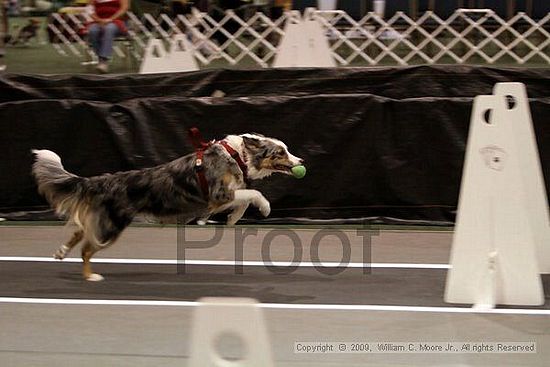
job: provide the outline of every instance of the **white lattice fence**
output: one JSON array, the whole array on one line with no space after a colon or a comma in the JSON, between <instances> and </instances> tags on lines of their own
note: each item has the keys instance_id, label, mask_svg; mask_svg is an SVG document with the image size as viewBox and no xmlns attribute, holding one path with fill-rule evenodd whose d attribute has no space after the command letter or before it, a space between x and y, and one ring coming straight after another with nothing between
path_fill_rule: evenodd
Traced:
<instances>
[{"instance_id":1,"label":"white lattice fence","mask_svg":"<svg viewBox=\"0 0 550 367\"><path fill-rule=\"evenodd\" d=\"M402 12L398 12L388 19L383 19L375 13L369 13L359 21L355 20L343 11L307 11L306 16L316 19L323 25L330 43L333 56L340 66L429 64L440 63L488 63L524 64L528 62L550 65L550 13L538 22L521 13L506 21L490 9L459 9L447 19L442 19L432 12L426 12L417 20L412 19ZM135 57L139 58L149 38L154 37L167 41L175 34L185 34L196 48L195 56L202 65L206 66L215 62L244 67L256 66L269 68L277 52L277 46L284 35L284 25L287 18L300 16L295 12L289 12L275 21L258 11L244 20L232 11L227 11L222 19L215 19L207 14L194 11L190 15L171 18L164 14L155 17L146 13L141 19L130 13L128 39L133 43L132 51ZM88 58L91 52L77 29L87 21L87 15L70 15L63 17L56 13L48 27L57 39L56 48L61 53ZM128 52L117 46L115 51L118 56L125 57Z\"/></svg>"}]
</instances>

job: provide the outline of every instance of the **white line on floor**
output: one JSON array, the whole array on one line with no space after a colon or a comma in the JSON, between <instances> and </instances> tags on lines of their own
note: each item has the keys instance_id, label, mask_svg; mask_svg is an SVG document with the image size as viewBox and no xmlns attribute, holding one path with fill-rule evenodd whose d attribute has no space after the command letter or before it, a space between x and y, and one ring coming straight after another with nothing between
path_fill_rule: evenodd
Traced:
<instances>
[{"instance_id":1,"label":"white line on floor","mask_svg":"<svg viewBox=\"0 0 550 367\"><path fill-rule=\"evenodd\" d=\"M317 266L330 267L363 268L363 267L382 268L419 269L448 269L451 267L447 264L427 264L405 263L352 263L340 265L340 262L300 262L294 263L287 261L276 261L270 262L245 260L240 262L232 260L185 260L163 259L129 259L107 258L94 258L91 262L106 264L140 264L163 265L175 265L179 264L192 265L233 266L235 265L252 266L268 266L287 267L291 266L306 267L313 267ZM31 257L9 256L0 257L0 261L27 262L61 262L51 257ZM83 261L79 258L65 258L62 262L74 263L79 263Z\"/></svg>"},{"instance_id":2,"label":"white line on floor","mask_svg":"<svg viewBox=\"0 0 550 367\"><path fill-rule=\"evenodd\" d=\"M267 309L308 310L333 311L375 311L398 312L422 312L445 313L482 314L535 315L550 315L550 310L546 309L477 309L465 307L433 307L411 306L371 305L319 304L290 304L268 303L262 303L258 306ZM112 300L90 299L61 299L0 297L0 303L31 304L83 305L122 306L159 306L182 307L190 307L197 306L201 303L192 301L169 301L147 300Z\"/></svg>"}]
</instances>

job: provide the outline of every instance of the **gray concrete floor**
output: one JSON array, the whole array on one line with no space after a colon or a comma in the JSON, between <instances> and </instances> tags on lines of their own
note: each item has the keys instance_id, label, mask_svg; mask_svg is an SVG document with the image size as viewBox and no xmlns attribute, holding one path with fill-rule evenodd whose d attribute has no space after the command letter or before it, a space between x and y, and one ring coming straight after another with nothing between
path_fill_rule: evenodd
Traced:
<instances>
[{"instance_id":1,"label":"gray concrete floor","mask_svg":"<svg viewBox=\"0 0 550 367\"><path fill-rule=\"evenodd\" d=\"M359 262L363 260L364 248L373 262L419 263L448 263L453 232L445 231L401 231L397 230L381 231L360 229L371 236L370 246L363 240L368 235L357 235L357 229L335 229L340 231L350 243L352 262ZM185 229L173 227L131 227L123 233L120 239L114 246L98 253L96 257L121 258L178 259L178 241L181 249L185 241L208 241L215 237L215 230L209 227L190 226ZM243 241L243 260L260 260L262 256L262 244L270 232L274 235L270 248L271 260L276 261L289 261L293 259L293 244L286 234L288 229L270 229L238 226L220 229L220 240L214 245L203 248L187 248L186 255L188 259L234 260L236 239L246 236ZM49 226L13 226L1 225L0 230L0 256L51 256L59 246L69 238L72 232L73 227ZM336 238L327 235L320 241L319 252L321 260L338 261L342 258L342 245ZM310 250L313 237L320 231L317 227L316 228L291 229L299 238L299 244L302 248L302 261L311 261ZM78 257L80 253L76 250L68 256Z\"/></svg>"},{"instance_id":2,"label":"gray concrete floor","mask_svg":"<svg viewBox=\"0 0 550 367\"><path fill-rule=\"evenodd\" d=\"M435 312L293 309L265 308L263 312L276 366L547 366L550 359L550 317L546 315L531 315ZM186 366L189 358L191 321L196 307L190 306L81 305L8 303L0 301L0 366ZM295 354L292 347L298 341L432 342L506 342L528 341L537 342L537 353L531 354ZM370 260L374 262L444 264L448 262L452 234L448 232L383 231L371 239ZM51 288L64 284L71 285L72 298L82 298L88 284L77 279L79 265L59 263L0 262L2 277L20 287L21 297L36 297L36 292L44 288L43 297L50 297ZM126 258L176 259L178 255L178 234L175 228L131 227L117 244L97 257ZM0 229L0 256L50 256L71 232L62 227L52 226L13 227L2 225ZM234 260L235 230L224 231L219 245L203 249L191 249L186 252L186 259ZM111 279L121 287L144 287L140 298L148 299L151 287L161 286L156 268L132 265L129 272L139 273L139 278ZM261 260L261 244L268 231L260 229L258 235L248 237L243 246L244 260ZM271 260L290 261L294 250L287 237L279 236L272 242ZM320 245L321 260L340 261L343 247L335 245L335 238L326 238ZM363 261L363 241L351 230L344 232L350 241L352 262ZM309 261L311 238L317 233L312 229L296 231L303 248L303 261ZM207 239L213 232L203 229L188 229L186 240ZM382 283L388 293L411 280L405 279L390 284ZM285 279L300 282L300 278L283 278L265 281L265 287L273 287ZM100 264L109 283L108 273L118 271L115 265ZM257 273L246 268L244 276L254 279ZM220 284L206 281L200 286L216 288ZM0 287L0 297L6 297L6 292L14 290ZM309 291L313 297L325 296L314 294L318 288L312 287ZM212 267L212 273L220 272Z\"/></svg>"}]
</instances>

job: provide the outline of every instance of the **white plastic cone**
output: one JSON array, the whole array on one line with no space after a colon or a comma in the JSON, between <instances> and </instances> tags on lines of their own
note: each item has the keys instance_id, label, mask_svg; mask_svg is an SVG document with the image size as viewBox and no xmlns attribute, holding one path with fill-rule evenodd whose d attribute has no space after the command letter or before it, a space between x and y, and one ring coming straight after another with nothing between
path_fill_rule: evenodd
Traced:
<instances>
[{"instance_id":1,"label":"white plastic cone","mask_svg":"<svg viewBox=\"0 0 550 367\"><path fill-rule=\"evenodd\" d=\"M273 67L335 67L336 63L332 55L327 37L321 23L313 17L313 9L307 9L303 18L295 13L293 17L289 17L285 29L285 33L278 47L274 62Z\"/></svg>"},{"instance_id":2,"label":"white plastic cone","mask_svg":"<svg viewBox=\"0 0 550 367\"><path fill-rule=\"evenodd\" d=\"M259 367L274 367L270 346L261 307L259 309L257 301L247 298L204 298L199 300L200 305L196 308L193 320L191 346L189 366L194 367ZM218 343L222 337L235 339L242 346L243 356L238 361L225 359L218 349Z\"/></svg>"}]
</instances>

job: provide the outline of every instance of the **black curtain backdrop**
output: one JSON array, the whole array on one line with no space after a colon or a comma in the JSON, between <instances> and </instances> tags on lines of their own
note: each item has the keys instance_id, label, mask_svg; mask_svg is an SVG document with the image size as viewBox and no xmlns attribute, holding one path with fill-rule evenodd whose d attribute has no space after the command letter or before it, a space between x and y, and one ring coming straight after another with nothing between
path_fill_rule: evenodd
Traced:
<instances>
[{"instance_id":1,"label":"black curtain backdrop","mask_svg":"<svg viewBox=\"0 0 550 367\"><path fill-rule=\"evenodd\" d=\"M421 67L400 68L281 69L261 70L214 70L174 74L118 76L68 76L4 75L0 77L0 140L2 151L0 162L0 217L12 219L43 219L52 217L45 200L39 196L30 173L32 149L50 149L61 155L66 170L84 176L154 166L193 151L186 132L189 127L198 126L206 139L222 138L226 134L256 132L284 140L294 154L306 159L308 172L303 180L278 175L253 183L272 203L272 215L265 221L276 223L303 221L449 224L454 221L473 97L480 94L491 94L494 83L506 81L522 82L526 84L546 182L550 179L550 126L550 69L505 69L457 66ZM251 210L247 215L250 222L261 219ZM225 97L210 97L217 90L225 92Z\"/></svg>"}]
</instances>

